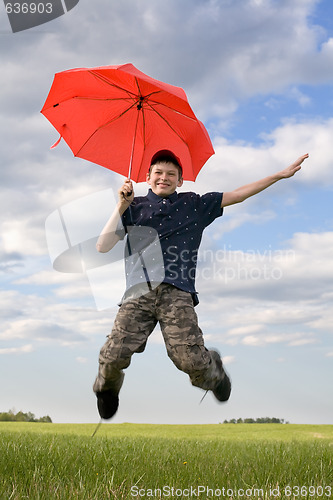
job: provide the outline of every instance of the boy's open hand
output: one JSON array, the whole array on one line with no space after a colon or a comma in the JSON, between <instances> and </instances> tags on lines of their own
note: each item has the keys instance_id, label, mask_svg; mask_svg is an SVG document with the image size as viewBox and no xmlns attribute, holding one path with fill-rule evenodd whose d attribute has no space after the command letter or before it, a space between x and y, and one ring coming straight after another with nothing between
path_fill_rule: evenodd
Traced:
<instances>
[{"instance_id":1,"label":"boy's open hand","mask_svg":"<svg viewBox=\"0 0 333 500\"><path fill-rule=\"evenodd\" d=\"M300 157L293 163L288 167L280 172L281 178L287 178L292 177L295 173L301 169L301 165L305 159L309 157L308 153Z\"/></svg>"}]
</instances>

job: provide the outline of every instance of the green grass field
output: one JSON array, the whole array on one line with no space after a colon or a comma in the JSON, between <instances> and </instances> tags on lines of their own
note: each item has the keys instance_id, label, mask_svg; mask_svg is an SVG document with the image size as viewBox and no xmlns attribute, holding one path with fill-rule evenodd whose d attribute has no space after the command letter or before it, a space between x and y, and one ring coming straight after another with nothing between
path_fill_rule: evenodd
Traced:
<instances>
[{"instance_id":1,"label":"green grass field","mask_svg":"<svg viewBox=\"0 0 333 500\"><path fill-rule=\"evenodd\" d=\"M265 424L171 425L103 424L93 438L94 425L19 423L0 423L0 500L99 499L180 498L275 499L333 498L333 465L333 426Z\"/></svg>"}]
</instances>

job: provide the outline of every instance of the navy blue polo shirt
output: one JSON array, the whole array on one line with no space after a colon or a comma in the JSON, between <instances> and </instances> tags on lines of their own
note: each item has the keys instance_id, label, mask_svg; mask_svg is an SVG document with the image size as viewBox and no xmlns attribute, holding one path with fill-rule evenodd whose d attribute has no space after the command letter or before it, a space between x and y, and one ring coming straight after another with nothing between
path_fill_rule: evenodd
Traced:
<instances>
[{"instance_id":1,"label":"navy blue polo shirt","mask_svg":"<svg viewBox=\"0 0 333 500\"><path fill-rule=\"evenodd\" d=\"M180 289L191 293L195 306L198 302L195 286L196 267L198 251L204 229L223 213L221 206L223 193L214 192L208 193L202 196L192 192L179 193L175 192L166 198L156 195L150 188L148 194L142 197L135 197L132 203L122 216L122 223L128 230L130 245L127 246L126 271L127 290L133 286L145 280L168 283ZM142 272L143 263L147 264L148 275ZM119 236L124 237L124 231L118 231ZM143 256L140 261L138 254ZM151 250L155 248L157 252Z\"/></svg>"}]
</instances>

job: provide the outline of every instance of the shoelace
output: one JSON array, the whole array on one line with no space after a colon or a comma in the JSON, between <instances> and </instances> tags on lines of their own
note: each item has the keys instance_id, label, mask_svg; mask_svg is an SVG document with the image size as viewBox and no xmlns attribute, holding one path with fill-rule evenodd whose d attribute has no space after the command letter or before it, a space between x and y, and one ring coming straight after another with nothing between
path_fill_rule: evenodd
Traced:
<instances>
[{"instance_id":1,"label":"shoelace","mask_svg":"<svg viewBox=\"0 0 333 500\"><path fill-rule=\"evenodd\" d=\"M94 431L92 435L90 436L93 437L94 437L102 423L102 418L101 418Z\"/></svg>"},{"instance_id":2,"label":"shoelace","mask_svg":"<svg viewBox=\"0 0 333 500\"><path fill-rule=\"evenodd\" d=\"M209 390L206 390L205 394L204 394L199 403L200 404L201 404L203 400L206 396Z\"/></svg>"}]
</instances>

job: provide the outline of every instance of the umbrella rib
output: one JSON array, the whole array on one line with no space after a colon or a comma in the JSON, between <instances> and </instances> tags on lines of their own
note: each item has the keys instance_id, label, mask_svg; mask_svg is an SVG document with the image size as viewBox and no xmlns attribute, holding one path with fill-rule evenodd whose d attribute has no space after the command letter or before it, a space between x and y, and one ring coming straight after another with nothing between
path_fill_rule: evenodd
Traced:
<instances>
[{"instance_id":1,"label":"umbrella rib","mask_svg":"<svg viewBox=\"0 0 333 500\"><path fill-rule=\"evenodd\" d=\"M140 97L142 97L142 95L140 87L138 80L137 76L136 78L135 76L135 81L137 86Z\"/></svg>"},{"instance_id":2,"label":"umbrella rib","mask_svg":"<svg viewBox=\"0 0 333 500\"><path fill-rule=\"evenodd\" d=\"M181 112L176 110L172 107L160 102L152 100L151 97L152 95L161 93L163 91L159 90L153 91L149 94L142 96L142 95L138 79L135 76L135 79L140 97L140 101L143 100L153 109L153 106L150 104L152 103L163 106L183 116L193 120L193 121L197 121L197 119L189 116Z\"/></svg>"},{"instance_id":3,"label":"umbrella rib","mask_svg":"<svg viewBox=\"0 0 333 500\"><path fill-rule=\"evenodd\" d=\"M137 77L135 77L135 79L139 94L139 96L145 100L151 99L149 98L154 94L158 94L162 92L162 90L155 90L151 92L150 93L143 96L141 90L139 83L139 81Z\"/></svg>"},{"instance_id":4,"label":"umbrella rib","mask_svg":"<svg viewBox=\"0 0 333 500\"><path fill-rule=\"evenodd\" d=\"M147 106L149 106L161 119L165 121L165 122L176 135L182 140L184 144L188 147L185 140L181 137L165 118L153 107L151 103L151 99L148 100L148 96L150 98L153 94L159 93L162 91L158 90L160 91L154 91L152 92L147 96L144 96L144 100L146 101ZM158 101L154 101L153 100L154 104L158 104L170 109L178 114L194 121L198 121L178 111L173 108L162 103L156 102ZM145 149L145 125L144 112L143 114L143 135L144 151ZM138 88L138 91L140 95L140 103L142 99L142 95L139 83L137 78L135 76L135 80ZM132 158L131 160L131 165L132 163ZM143 108L139 108L142 109L143 112ZM133 150L134 152L134 147Z\"/></svg>"},{"instance_id":5,"label":"umbrella rib","mask_svg":"<svg viewBox=\"0 0 333 500\"><path fill-rule=\"evenodd\" d=\"M128 98L132 99L136 99L137 97L135 93L130 91L127 89L119 85L117 85L109 81L108 79L93 71L89 70L88 72L96 78L102 81L108 85L118 89L124 92L129 96ZM84 100L84 97L78 96L75 96L62 100L61 103L62 103L73 98L83 98ZM85 98L88 99L95 99L97 100L99 98ZM56 105L58 105L59 105L59 101L58 103ZM55 105L52 105L53 108Z\"/></svg>"},{"instance_id":6,"label":"umbrella rib","mask_svg":"<svg viewBox=\"0 0 333 500\"><path fill-rule=\"evenodd\" d=\"M159 105L171 110L171 111L191 120L194 122L196 122L199 120L195 117L196 116L192 117L182 112L175 109L171 106L169 106L163 103L156 101L150 101L149 104L153 111L155 111L153 104L155 105Z\"/></svg>"},{"instance_id":7,"label":"umbrella rib","mask_svg":"<svg viewBox=\"0 0 333 500\"><path fill-rule=\"evenodd\" d=\"M134 104L129 107L124 111L112 119L97 128L94 131L85 141L78 150L74 156L78 156L78 155L82 149L83 149L86 144L98 131L107 126L118 119L124 115L133 108L136 104L135 102Z\"/></svg>"},{"instance_id":8,"label":"umbrella rib","mask_svg":"<svg viewBox=\"0 0 333 500\"><path fill-rule=\"evenodd\" d=\"M109 85L113 87L121 90L128 94L131 98L137 98L137 94L126 89L120 86L110 82L106 77L104 77L93 71L88 71L88 72L104 82ZM143 98L141 90L139 83L139 81L137 77L135 77L135 81L138 89L139 95L139 96ZM159 90L155 90L145 96L144 95L145 100L146 98L150 98L151 95L160 93L163 91Z\"/></svg>"},{"instance_id":9,"label":"umbrella rib","mask_svg":"<svg viewBox=\"0 0 333 500\"><path fill-rule=\"evenodd\" d=\"M101 80L105 83L113 87L121 90L128 94L128 95L132 97L132 96L136 97L136 94L130 91L129 90L111 82L105 77L104 77L96 72L90 70L90 71L87 72L91 74Z\"/></svg>"},{"instance_id":10,"label":"umbrella rib","mask_svg":"<svg viewBox=\"0 0 333 500\"><path fill-rule=\"evenodd\" d=\"M97 97L79 96L75 96L69 99L93 100L94 101L133 101L134 98L132 97L120 97L116 98L102 97ZM135 102L136 104L137 100L135 100Z\"/></svg>"},{"instance_id":11,"label":"umbrella rib","mask_svg":"<svg viewBox=\"0 0 333 500\"><path fill-rule=\"evenodd\" d=\"M171 125L158 111L151 106L152 111L156 113L169 127L177 136L178 137L182 140L184 144L188 147L188 146L185 140L181 136Z\"/></svg>"},{"instance_id":12,"label":"umbrella rib","mask_svg":"<svg viewBox=\"0 0 333 500\"><path fill-rule=\"evenodd\" d=\"M53 108L65 103L67 101L69 101L73 99L96 101L124 101L133 102L134 100L134 105L137 101L137 97L133 93L133 97L130 96L126 97L111 98L103 97L98 97L78 96L72 96L65 99L55 104L51 104L48 108L45 109Z\"/></svg>"}]
</instances>

